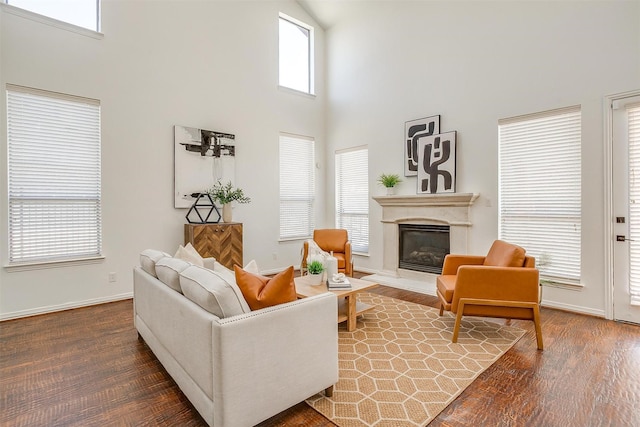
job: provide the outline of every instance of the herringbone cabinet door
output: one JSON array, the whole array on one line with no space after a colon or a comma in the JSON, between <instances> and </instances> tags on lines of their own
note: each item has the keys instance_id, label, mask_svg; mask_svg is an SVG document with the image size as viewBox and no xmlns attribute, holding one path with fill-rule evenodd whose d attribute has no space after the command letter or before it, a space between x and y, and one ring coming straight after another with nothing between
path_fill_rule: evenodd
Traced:
<instances>
[{"instance_id":1,"label":"herringbone cabinet door","mask_svg":"<svg viewBox=\"0 0 640 427\"><path fill-rule=\"evenodd\" d=\"M185 244L190 242L202 257L213 257L219 262L228 268L233 269L233 265L238 264L241 268L243 265L243 232L241 223L221 223L217 224L185 224Z\"/></svg>"}]
</instances>

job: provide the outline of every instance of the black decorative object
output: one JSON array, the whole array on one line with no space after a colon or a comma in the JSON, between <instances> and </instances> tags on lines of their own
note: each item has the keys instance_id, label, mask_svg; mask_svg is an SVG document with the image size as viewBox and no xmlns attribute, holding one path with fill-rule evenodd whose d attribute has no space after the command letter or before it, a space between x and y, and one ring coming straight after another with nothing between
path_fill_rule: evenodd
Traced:
<instances>
[{"instance_id":1,"label":"black decorative object","mask_svg":"<svg viewBox=\"0 0 640 427\"><path fill-rule=\"evenodd\" d=\"M221 216L214 202L209 193L197 193L196 199L186 215L186 218L189 223L196 224L219 223L221 218ZM214 211L218 218L214 221L210 221L210 216ZM192 220L193 214L193 211L199 220ZM204 219L200 211L206 212Z\"/></svg>"}]
</instances>

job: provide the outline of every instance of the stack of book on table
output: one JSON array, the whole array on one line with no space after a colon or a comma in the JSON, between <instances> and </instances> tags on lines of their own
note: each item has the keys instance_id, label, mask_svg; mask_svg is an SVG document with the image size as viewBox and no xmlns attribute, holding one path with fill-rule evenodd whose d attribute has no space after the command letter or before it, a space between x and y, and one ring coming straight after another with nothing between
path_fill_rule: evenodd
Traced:
<instances>
[{"instance_id":1,"label":"stack of book on table","mask_svg":"<svg viewBox=\"0 0 640 427\"><path fill-rule=\"evenodd\" d=\"M351 284L347 278L343 278L339 280L334 280L330 277L327 281L327 286L329 290L338 290L351 289Z\"/></svg>"}]
</instances>

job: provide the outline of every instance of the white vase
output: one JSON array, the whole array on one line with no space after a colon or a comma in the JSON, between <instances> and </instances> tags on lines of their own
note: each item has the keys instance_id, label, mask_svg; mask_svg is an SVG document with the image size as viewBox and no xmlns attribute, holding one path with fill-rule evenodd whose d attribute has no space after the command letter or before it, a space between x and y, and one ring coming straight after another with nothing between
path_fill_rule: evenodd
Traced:
<instances>
[{"instance_id":1,"label":"white vase","mask_svg":"<svg viewBox=\"0 0 640 427\"><path fill-rule=\"evenodd\" d=\"M232 207L231 203L227 203L223 205L222 210L222 216L223 222L228 223L232 222Z\"/></svg>"},{"instance_id":2,"label":"white vase","mask_svg":"<svg viewBox=\"0 0 640 427\"><path fill-rule=\"evenodd\" d=\"M394 195L395 193L395 187L386 187L387 195Z\"/></svg>"}]
</instances>

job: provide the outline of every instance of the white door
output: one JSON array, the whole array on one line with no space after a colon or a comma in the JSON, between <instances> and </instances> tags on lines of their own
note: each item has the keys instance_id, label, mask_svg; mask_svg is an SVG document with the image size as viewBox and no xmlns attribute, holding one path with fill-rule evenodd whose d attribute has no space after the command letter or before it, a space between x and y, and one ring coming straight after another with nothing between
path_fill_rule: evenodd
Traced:
<instances>
[{"instance_id":1,"label":"white door","mask_svg":"<svg viewBox=\"0 0 640 427\"><path fill-rule=\"evenodd\" d=\"M640 96L630 96L624 98L614 99L612 109L612 166L613 222L614 287L613 294L613 319L640 324Z\"/></svg>"}]
</instances>

